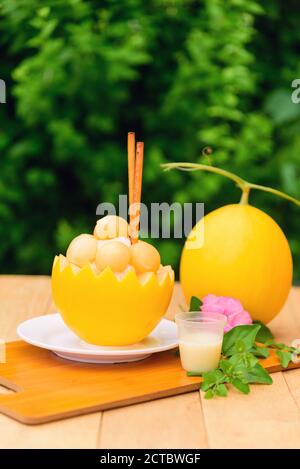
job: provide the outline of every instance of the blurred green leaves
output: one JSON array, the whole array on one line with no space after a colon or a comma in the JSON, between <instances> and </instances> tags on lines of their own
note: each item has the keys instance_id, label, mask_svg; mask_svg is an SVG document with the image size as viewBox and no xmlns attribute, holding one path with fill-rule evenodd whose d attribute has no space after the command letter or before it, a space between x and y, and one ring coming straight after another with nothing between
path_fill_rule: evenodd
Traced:
<instances>
[{"instance_id":1,"label":"blurred green leaves","mask_svg":"<svg viewBox=\"0 0 300 469\"><path fill-rule=\"evenodd\" d=\"M291 95L292 90L286 89L277 89L270 93L267 98L265 104L265 109L270 115L274 123L279 126L295 120L300 118L300 107L296 105L292 102Z\"/></svg>"},{"instance_id":2,"label":"blurred green leaves","mask_svg":"<svg viewBox=\"0 0 300 469\"><path fill-rule=\"evenodd\" d=\"M214 147L213 162L254 182L274 186L300 198L299 170L300 154L300 105L291 104L291 81L300 76L300 61L298 57L300 6L293 0L269 2L249 0L126 0L119 2L112 0L43 0L0 0L0 76L7 82L8 103L0 106L0 256L2 272L49 273L53 255L64 250L70 239L81 231L91 232L96 219L95 212L97 204L104 201L117 202L119 193L127 192L126 133L136 129L139 139L145 140L145 160L143 198L144 202L205 202L206 212L224 204L238 201L239 193L233 185L213 175L162 173L158 165L167 161L202 162L201 149L208 145ZM253 194L251 201L274 217L289 237L295 258L300 255L299 239L300 221L298 209L267 194ZM164 263L178 264L182 242L172 240L152 240L160 248ZM296 278L300 278L299 267L295 261Z\"/></svg>"}]
</instances>

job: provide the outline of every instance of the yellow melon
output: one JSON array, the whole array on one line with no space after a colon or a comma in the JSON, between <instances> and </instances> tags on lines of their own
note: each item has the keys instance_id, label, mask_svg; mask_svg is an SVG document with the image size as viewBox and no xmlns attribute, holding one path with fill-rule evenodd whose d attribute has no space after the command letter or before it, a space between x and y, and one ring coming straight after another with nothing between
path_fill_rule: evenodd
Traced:
<instances>
[{"instance_id":1,"label":"yellow melon","mask_svg":"<svg viewBox=\"0 0 300 469\"><path fill-rule=\"evenodd\" d=\"M119 278L108 266L99 274L90 263L77 270L61 255L55 258L52 270L52 289L54 301L66 324L82 339L91 344L107 346L120 346L134 344L144 339L157 325L167 310L172 294L174 283L174 275L172 271L159 278L152 272L141 282L133 268L127 269L125 274Z\"/></svg>"},{"instance_id":2,"label":"yellow melon","mask_svg":"<svg viewBox=\"0 0 300 469\"><path fill-rule=\"evenodd\" d=\"M292 258L288 242L282 230L272 218L262 211L248 204L233 204L225 206L213 211L207 215L195 226L187 239L181 258L180 277L183 290L187 300L193 295L201 298L209 293L233 297L239 299L253 318L268 323L282 308L287 298L292 282ZM194 243L195 234L199 240L204 233L203 244L197 247Z\"/></svg>"}]
</instances>

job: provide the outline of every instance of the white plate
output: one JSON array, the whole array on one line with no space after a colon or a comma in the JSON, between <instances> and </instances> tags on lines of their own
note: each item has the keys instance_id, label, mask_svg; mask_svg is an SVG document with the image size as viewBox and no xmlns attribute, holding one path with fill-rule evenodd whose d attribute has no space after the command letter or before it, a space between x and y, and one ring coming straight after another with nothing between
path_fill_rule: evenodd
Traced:
<instances>
[{"instance_id":1,"label":"white plate","mask_svg":"<svg viewBox=\"0 0 300 469\"><path fill-rule=\"evenodd\" d=\"M154 353L165 351L174 348L178 345L177 332L177 328L174 322L164 319L157 326L148 337L139 343L128 346L117 347L97 346L89 344L83 341L77 336L67 327L59 314L51 314L30 319L22 323L18 327L17 332L20 338L32 345L50 350L60 357L71 360L89 363L120 363L140 360L149 356Z\"/></svg>"}]
</instances>

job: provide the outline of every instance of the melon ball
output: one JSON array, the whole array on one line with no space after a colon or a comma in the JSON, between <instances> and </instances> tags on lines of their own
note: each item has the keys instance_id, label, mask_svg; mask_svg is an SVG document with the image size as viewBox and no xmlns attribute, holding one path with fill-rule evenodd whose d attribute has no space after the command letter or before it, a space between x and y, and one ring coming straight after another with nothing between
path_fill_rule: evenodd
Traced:
<instances>
[{"instance_id":1,"label":"melon ball","mask_svg":"<svg viewBox=\"0 0 300 469\"><path fill-rule=\"evenodd\" d=\"M113 215L108 215L97 221L94 231L94 236L100 240L111 239L119 237L123 237L128 238L129 227L127 221L123 218Z\"/></svg>"},{"instance_id":2,"label":"melon ball","mask_svg":"<svg viewBox=\"0 0 300 469\"><path fill-rule=\"evenodd\" d=\"M108 266L115 272L121 272L127 267L130 262L131 256L129 248L119 241L112 241L110 242L98 247L96 257L96 266L100 271L104 269Z\"/></svg>"},{"instance_id":3,"label":"melon ball","mask_svg":"<svg viewBox=\"0 0 300 469\"><path fill-rule=\"evenodd\" d=\"M131 242L129 238L123 237L117 237L113 239L115 241L123 242L122 243L129 247L131 246ZM112 239L107 239L105 240L97 240L98 247L103 245L111 242L112 240Z\"/></svg>"},{"instance_id":4,"label":"melon ball","mask_svg":"<svg viewBox=\"0 0 300 469\"><path fill-rule=\"evenodd\" d=\"M156 272L160 266L160 255L156 248L150 244L143 241L138 241L137 243L131 246L131 263L138 273L149 272Z\"/></svg>"},{"instance_id":5,"label":"melon ball","mask_svg":"<svg viewBox=\"0 0 300 469\"><path fill-rule=\"evenodd\" d=\"M73 239L68 248L66 255L68 261L80 267L82 267L90 262L93 262L96 256L97 246L97 241L92 235L88 234L82 234Z\"/></svg>"}]
</instances>

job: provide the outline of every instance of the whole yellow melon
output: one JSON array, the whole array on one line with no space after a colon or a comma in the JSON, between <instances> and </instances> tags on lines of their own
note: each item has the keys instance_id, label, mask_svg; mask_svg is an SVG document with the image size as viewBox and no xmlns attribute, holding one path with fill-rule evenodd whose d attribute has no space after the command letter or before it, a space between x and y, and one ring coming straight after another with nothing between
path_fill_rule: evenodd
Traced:
<instances>
[{"instance_id":1,"label":"whole yellow melon","mask_svg":"<svg viewBox=\"0 0 300 469\"><path fill-rule=\"evenodd\" d=\"M248 204L232 204L220 208L208 214L195 226L187 239L182 255L180 269L181 282L185 296L188 302L192 295L201 298L209 293L237 298L254 319L260 320L266 323L273 319L275 315L279 313L287 298L292 282L292 258L288 242L282 230L272 218L262 211ZM199 238L204 228L204 243L198 247L191 241L197 234Z\"/></svg>"}]
</instances>

